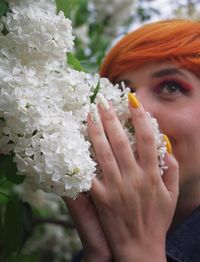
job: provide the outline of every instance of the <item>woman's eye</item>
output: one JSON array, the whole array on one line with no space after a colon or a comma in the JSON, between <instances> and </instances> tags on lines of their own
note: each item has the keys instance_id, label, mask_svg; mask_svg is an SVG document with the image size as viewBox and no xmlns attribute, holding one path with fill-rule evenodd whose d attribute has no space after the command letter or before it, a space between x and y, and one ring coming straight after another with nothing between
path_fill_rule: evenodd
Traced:
<instances>
[{"instance_id":1,"label":"woman's eye","mask_svg":"<svg viewBox=\"0 0 200 262\"><path fill-rule=\"evenodd\" d=\"M161 83L157 91L159 92L157 93L172 94L180 92L184 92L185 90L181 84L177 82L173 81L169 81Z\"/></svg>"}]
</instances>

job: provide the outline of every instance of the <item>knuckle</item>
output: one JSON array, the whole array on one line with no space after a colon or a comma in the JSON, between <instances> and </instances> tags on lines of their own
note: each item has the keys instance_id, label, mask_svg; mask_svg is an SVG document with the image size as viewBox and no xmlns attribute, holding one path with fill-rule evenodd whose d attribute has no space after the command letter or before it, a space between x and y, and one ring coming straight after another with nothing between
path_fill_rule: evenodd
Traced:
<instances>
[{"instance_id":1,"label":"knuckle","mask_svg":"<svg viewBox=\"0 0 200 262\"><path fill-rule=\"evenodd\" d=\"M145 144L153 144L154 142L154 137L153 133L148 130L148 131L142 133L141 136L142 139Z\"/></svg>"},{"instance_id":2,"label":"knuckle","mask_svg":"<svg viewBox=\"0 0 200 262\"><path fill-rule=\"evenodd\" d=\"M128 143L126 138L124 137L116 137L115 140L115 145L114 145L117 150L121 150L127 147Z\"/></svg>"},{"instance_id":3,"label":"knuckle","mask_svg":"<svg viewBox=\"0 0 200 262\"><path fill-rule=\"evenodd\" d=\"M137 113L136 117L141 120L144 121L146 118L146 112L142 110L138 110Z\"/></svg>"},{"instance_id":4,"label":"knuckle","mask_svg":"<svg viewBox=\"0 0 200 262\"><path fill-rule=\"evenodd\" d=\"M94 129L93 130L93 136L101 138L99 137L102 137L102 130L100 128L96 128ZM91 134L90 135L91 137Z\"/></svg>"},{"instance_id":5,"label":"knuckle","mask_svg":"<svg viewBox=\"0 0 200 262\"><path fill-rule=\"evenodd\" d=\"M149 175L151 183L153 186L158 186L156 185L160 184L160 174L157 173L159 172L154 171L156 172L151 172L151 174Z\"/></svg>"},{"instance_id":6,"label":"knuckle","mask_svg":"<svg viewBox=\"0 0 200 262\"><path fill-rule=\"evenodd\" d=\"M112 111L107 112L109 113L104 114L103 120L105 121L109 121L107 122L112 121L116 118L116 117L114 112Z\"/></svg>"},{"instance_id":7,"label":"knuckle","mask_svg":"<svg viewBox=\"0 0 200 262\"><path fill-rule=\"evenodd\" d=\"M99 154L99 158L98 156L100 162L104 163L113 161L113 153L108 149L103 149L105 150L101 150Z\"/></svg>"},{"instance_id":8,"label":"knuckle","mask_svg":"<svg viewBox=\"0 0 200 262\"><path fill-rule=\"evenodd\" d=\"M141 190L143 185L142 180L138 175L136 178L135 176L133 183L133 187L136 192Z\"/></svg>"}]
</instances>

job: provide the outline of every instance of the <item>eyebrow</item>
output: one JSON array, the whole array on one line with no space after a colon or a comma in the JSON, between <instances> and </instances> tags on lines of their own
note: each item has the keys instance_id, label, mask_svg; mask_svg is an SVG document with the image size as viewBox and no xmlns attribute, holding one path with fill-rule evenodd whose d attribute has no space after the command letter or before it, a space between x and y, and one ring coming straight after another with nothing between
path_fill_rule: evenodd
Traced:
<instances>
[{"instance_id":1,"label":"eyebrow","mask_svg":"<svg viewBox=\"0 0 200 262\"><path fill-rule=\"evenodd\" d=\"M174 68L164 68L166 69L162 69L151 74L151 78L158 78L171 75L178 75L183 76L187 78L188 78L187 75L186 75L178 69ZM119 84L124 81L125 85L129 85L134 84L134 82L129 80L130 79L120 79L122 80L118 80L115 84Z\"/></svg>"},{"instance_id":2,"label":"eyebrow","mask_svg":"<svg viewBox=\"0 0 200 262\"><path fill-rule=\"evenodd\" d=\"M151 75L152 78L157 78L165 76L178 74L179 75L184 76L186 75L179 70L175 68L167 68L165 69L160 70L156 72L155 72L152 74Z\"/></svg>"}]
</instances>

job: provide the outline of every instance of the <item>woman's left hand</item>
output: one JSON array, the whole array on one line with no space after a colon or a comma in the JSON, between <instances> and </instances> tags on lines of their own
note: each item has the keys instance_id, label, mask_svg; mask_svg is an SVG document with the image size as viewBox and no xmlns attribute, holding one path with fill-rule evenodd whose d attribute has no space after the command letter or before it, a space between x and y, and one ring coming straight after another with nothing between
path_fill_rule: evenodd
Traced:
<instances>
[{"instance_id":1,"label":"woman's left hand","mask_svg":"<svg viewBox=\"0 0 200 262\"><path fill-rule=\"evenodd\" d=\"M96 154L97 160L102 170L102 181L94 177L91 193L92 198L96 206L101 224L116 261L160 261L166 261L165 250L165 240L167 231L171 223L175 209L178 195L178 165L176 160L171 154L167 153L165 159L168 168L161 177L158 165L157 150L153 132L146 113L141 104L136 108L130 108L132 119L136 134L137 144L137 159L134 155L122 126L111 105L109 109L104 109L99 107L100 120L94 124L91 114L88 118L88 131Z\"/></svg>"}]
</instances>

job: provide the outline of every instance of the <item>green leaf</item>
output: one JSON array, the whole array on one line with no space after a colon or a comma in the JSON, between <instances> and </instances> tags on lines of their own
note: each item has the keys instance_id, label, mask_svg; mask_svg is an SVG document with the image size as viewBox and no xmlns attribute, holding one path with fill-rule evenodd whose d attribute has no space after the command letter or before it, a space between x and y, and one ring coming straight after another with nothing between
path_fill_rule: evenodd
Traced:
<instances>
[{"instance_id":1,"label":"green leaf","mask_svg":"<svg viewBox=\"0 0 200 262\"><path fill-rule=\"evenodd\" d=\"M6 14L8 10L8 3L5 2L5 0L0 0L0 18Z\"/></svg>"},{"instance_id":2,"label":"green leaf","mask_svg":"<svg viewBox=\"0 0 200 262\"><path fill-rule=\"evenodd\" d=\"M69 65L71 65L72 68L78 71L81 71L86 72L86 69L82 66L80 61L71 53L67 53L67 61Z\"/></svg>"},{"instance_id":3,"label":"green leaf","mask_svg":"<svg viewBox=\"0 0 200 262\"><path fill-rule=\"evenodd\" d=\"M3 234L5 243L5 255L8 259L12 254L16 254L19 255L19 253L21 249L30 235L32 230L32 210L29 204L14 200L10 200L7 204L6 206L4 222Z\"/></svg>"},{"instance_id":4,"label":"green leaf","mask_svg":"<svg viewBox=\"0 0 200 262\"><path fill-rule=\"evenodd\" d=\"M88 0L79 0L77 6L76 5L76 10L72 10L75 11L76 11L73 18L72 18L75 28L79 27L84 24L87 23L88 23L89 12L88 7ZM74 7L73 9L75 9Z\"/></svg>"},{"instance_id":5,"label":"green leaf","mask_svg":"<svg viewBox=\"0 0 200 262\"><path fill-rule=\"evenodd\" d=\"M13 155L1 155L0 160L0 178L6 177L7 179L8 180L16 184L21 184L24 180L24 176L19 175L15 174L17 173L17 170L16 163L13 162Z\"/></svg>"},{"instance_id":6,"label":"green leaf","mask_svg":"<svg viewBox=\"0 0 200 262\"><path fill-rule=\"evenodd\" d=\"M84 60L83 60L81 61L80 62L81 66L84 68L85 68L86 71L91 73L95 73L99 71L99 67L97 63L92 62Z\"/></svg>"},{"instance_id":7,"label":"green leaf","mask_svg":"<svg viewBox=\"0 0 200 262\"><path fill-rule=\"evenodd\" d=\"M6 207L4 225L4 232L5 246L6 256L8 256L14 252L18 251L21 241L22 220L22 206L20 201L15 201L11 200L7 203Z\"/></svg>"},{"instance_id":8,"label":"green leaf","mask_svg":"<svg viewBox=\"0 0 200 262\"><path fill-rule=\"evenodd\" d=\"M93 103L94 103L96 97L99 91L100 87L100 80L99 80L96 87L95 86L94 92L92 96L90 96L90 102Z\"/></svg>"},{"instance_id":9,"label":"green leaf","mask_svg":"<svg viewBox=\"0 0 200 262\"><path fill-rule=\"evenodd\" d=\"M63 11L64 14L66 18L70 18L71 17L71 13L74 8L79 2L79 0L56 0L57 13L59 13L59 11Z\"/></svg>"},{"instance_id":10,"label":"green leaf","mask_svg":"<svg viewBox=\"0 0 200 262\"><path fill-rule=\"evenodd\" d=\"M2 208L0 206L0 240L2 236Z\"/></svg>"},{"instance_id":11,"label":"green leaf","mask_svg":"<svg viewBox=\"0 0 200 262\"><path fill-rule=\"evenodd\" d=\"M21 244L21 248L22 248L26 241L29 237L32 231L32 227L33 215L31 206L27 203L23 202L22 205L22 227Z\"/></svg>"},{"instance_id":12,"label":"green leaf","mask_svg":"<svg viewBox=\"0 0 200 262\"><path fill-rule=\"evenodd\" d=\"M67 4L68 0L56 0L57 12L58 13L61 11L63 11L66 18L67 17L69 16L69 12L68 5Z\"/></svg>"},{"instance_id":13,"label":"green leaf","mask_svg":"<svg viewBox=\"0 0 200 262\"><path fill-rule=\"evenodd\" d=\"M7 203L9 200L10 199L5 196L1 194L3 193L1 192L0 192L0 206L7 204Z\"/></svg>"}]
</instances>

